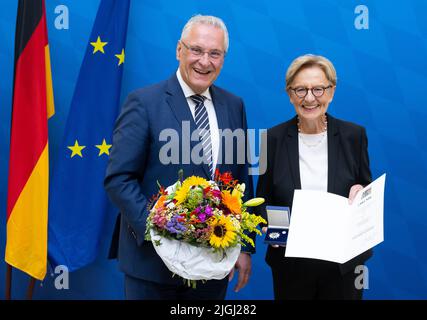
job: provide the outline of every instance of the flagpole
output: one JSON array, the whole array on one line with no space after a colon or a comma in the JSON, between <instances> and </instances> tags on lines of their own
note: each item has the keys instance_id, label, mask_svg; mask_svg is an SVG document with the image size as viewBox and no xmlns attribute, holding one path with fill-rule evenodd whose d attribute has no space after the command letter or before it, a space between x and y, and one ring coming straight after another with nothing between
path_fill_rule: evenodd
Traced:
<instances>
[{"instance_id":1,"label":"flagpole","mask_svg":"<svg viewBox=\"0 0 427 320\"><path fill-rule=\"evenodd\" d=\"M12 275L12 266L8 264L7 263L6 276L6 286L5 299L7 300L11 300L11 293Z\"/></svg>"},{"instance_id":2,"label":"flagpole","mask_svg":"<svg viewBox=\"0 0 427 320\"><path fill-rule=\"evenodd\" d=\"M27 291L27 300L32 300L33 293L36 279L32 277L31 276Z\"/></svg>"}]
</instances>

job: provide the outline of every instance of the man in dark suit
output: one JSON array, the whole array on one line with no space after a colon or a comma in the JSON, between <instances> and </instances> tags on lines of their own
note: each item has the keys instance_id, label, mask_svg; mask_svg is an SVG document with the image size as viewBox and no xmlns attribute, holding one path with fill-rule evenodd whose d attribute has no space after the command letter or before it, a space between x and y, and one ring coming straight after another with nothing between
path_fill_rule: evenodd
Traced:
<instances>
[{"instance_id":1,"label":"man in dark suit","mask_svg":"<svg viewBox=\"0 0 427 320\"><path fill-rule=\"evenodd\" d=\"M212 179L215 168L222 172L231 171L234 177L247 186L247 197L251 199L253 190L252 179L248 173L248 162L240 163L224 163L225 154L233 152L236 159L237 146L233 146L227 151L221 141L221 132L225 129L246 131L246 119L243 101L238 97L218 87L213 84L221 70L228 47L228 32L222 20L215 17L197 15L190 19L184 27L176 51L179 68L171 78L157 84L135 91L129 95L116 122L110 159L105 180L105 187L111 200L120 210L121 214L119 231L113 241L113 245L118 244L118 257L120 269L125 273L125 290L127 299L224 299L229 279L233 278L234 268L228 278L198 283L196 289L188 288L179 277L174 277L156 253L151 242L144 241L148 212L147 207L150 197L158 192L157 180L165 187L177 181L179 169L183 169L184 177L194 175ZM251 259L250 252L241 252L235 267L239 273L236 292L246 285L251 271ZM204 133L194 139L192 132ZM197 157L201 152L203 162Z\"/></svg>"}]
</instances>

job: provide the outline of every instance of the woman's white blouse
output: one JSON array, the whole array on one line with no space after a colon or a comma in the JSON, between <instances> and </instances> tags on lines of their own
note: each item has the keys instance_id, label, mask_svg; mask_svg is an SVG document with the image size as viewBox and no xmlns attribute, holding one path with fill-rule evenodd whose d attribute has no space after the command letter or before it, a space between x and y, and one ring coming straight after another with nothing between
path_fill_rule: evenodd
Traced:
<instances>
[{"instance_id":1,"label":"woman's white blouse","mask_svg":"<svg viewBox=\"0 0 427 320\"><path fill-rule=\"evenodd\" d=\"M319 134L307 134L299 133L299 155L300 177L302 189L309 190L327 191L328 175L328 165L327 132L324 132Z\"/></svg>"}]
</instances>

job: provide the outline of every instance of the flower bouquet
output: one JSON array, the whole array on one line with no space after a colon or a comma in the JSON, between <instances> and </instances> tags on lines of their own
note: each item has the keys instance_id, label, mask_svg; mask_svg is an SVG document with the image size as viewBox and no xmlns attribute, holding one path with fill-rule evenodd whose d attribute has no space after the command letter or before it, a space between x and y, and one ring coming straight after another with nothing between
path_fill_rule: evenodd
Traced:
<instances>
[{"instance_id":1,"label":"flower bouquet","mask_svg":"<svg viewBox=\"0 0 427 320\"><path fill-rule=\"evenodd\" d=\"M147 220L146 239L152 241L156 251L171 272L180 276L194 286L196 280L222 279L227 276L234 266L240 253L241 246L249 245L254 246L254 242L246 233L251 232L261 233L256 227L261 223L267 223L263 218L247 211L247 207L260 205L264 202L264 198L255 198L243 203L242 199L245 191L245 185L237 182L228 171L221 175L217 169L213 182L200 177L192 176L184 180L180 179L174 184L165 189L160 185L160 191L152 200L149 206L150 212Z\"/></svg>"}]
</instances>

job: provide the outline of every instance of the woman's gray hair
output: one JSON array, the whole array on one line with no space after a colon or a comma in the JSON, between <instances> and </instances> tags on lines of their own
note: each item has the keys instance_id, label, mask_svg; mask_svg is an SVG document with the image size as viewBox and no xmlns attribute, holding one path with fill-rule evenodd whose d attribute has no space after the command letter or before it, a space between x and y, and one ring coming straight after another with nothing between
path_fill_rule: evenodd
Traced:
<instances>
[{"instance_id":1,"label":"woman's gray hair","mask_svg":"<svg viewBox=\"0 0 427 320\"><path fill-rule=\"evenodd\" d=\"M220 28L224 33L224 49L226 54L228 52L229 44L229 38L228 31L224 22L220 18L213 16L201 15L199 14L194 16L187 22L182 31L180 40L183 40L188 34L188 33L193 25L198 24L204 24L211 25L215 27Z\"/></svg>"},{"instance_id":2,"label":"woman's gray hair","mask_svg":"<svg viewBox=\"0 0 427 320\"><path fill-rule=\"evenodd\" d=\"M307 54L297 58L292 62L287 71L286 76L286 91L290 88L297 74L304 68L309 67L316 66L323 70L328 81L334 86L336 86L337 80L337 76L336 71L331 61L324 57L319 55Z\"/></svg>"}]
</instances>

